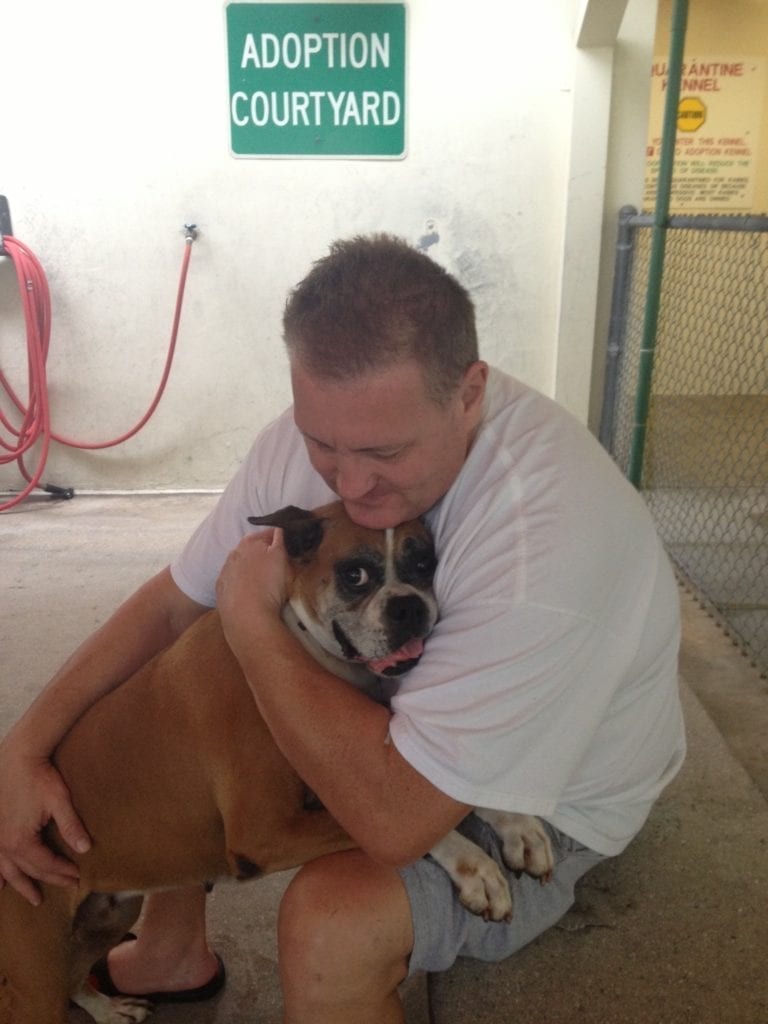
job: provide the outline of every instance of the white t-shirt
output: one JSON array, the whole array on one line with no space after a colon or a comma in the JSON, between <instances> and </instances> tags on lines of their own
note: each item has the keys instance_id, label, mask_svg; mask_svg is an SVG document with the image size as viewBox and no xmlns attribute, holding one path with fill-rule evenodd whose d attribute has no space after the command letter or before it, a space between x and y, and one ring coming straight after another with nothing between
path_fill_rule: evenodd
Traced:
<instances>
[{"instance_id":1,"label":"white t-shirt","mask_svg":"<svg viewBox=\"0 0 768 1024\"><path fill-rule=\"evenodd\" d=\"M434 535L439 562L434 583L441 615L419 665L404 676L392 701L391 737L402 756L444 793L469 804L538 815L592 849L609 856L621 851L641 827L656 797L679 769L686 749L678 691L679 601L674 577L645 504L590 433L559 406L499 371L491 370L483 421L469 456L451 489L426 517ZM289 410L263 431L219 502L171 567L174 580L186 594L206 606L215 604L215 581L228 553L248 530L247 516L268 513L290 503L311 508L334 497L312 468Z\"/></svg>"}]
</instances>

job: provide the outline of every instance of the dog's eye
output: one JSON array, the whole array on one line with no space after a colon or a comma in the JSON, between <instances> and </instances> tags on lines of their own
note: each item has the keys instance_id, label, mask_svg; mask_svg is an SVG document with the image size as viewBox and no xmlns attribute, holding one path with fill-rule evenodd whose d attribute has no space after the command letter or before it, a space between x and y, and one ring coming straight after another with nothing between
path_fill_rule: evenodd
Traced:
<instances>
[{"instance_id":1,"label":"dog's eye","mask_svg":"<svg viewBox=\"0 0 768 1024\"><path fill-rule=\"evenodd\" d=\"M370 554L363 552L355 554L336 565L336 586L340 595L353 599L359 599L370 593L384 582L384 572L383 559L379 562L380 556L377 552Z\"/></svg>"},{"instance_id":2,"label":"dog's eye","mask_svg":"<svg viewBox=\"0 0 768 1024\"><path fill-rule=\"evenodd\" d=\"M427 552L416 560L414 564L414 572L417 578L424 580L431 581L436 568L436 559L433 553Z\"/></svg>"},{"instance_id":3,"label":"dog's eye","mask_svg":"<svg viewBox=\"0 0 768 1024\"><path fill-rule=\"evenodd\" d=\"M342 574L344 583L351 588L361 589L369 583L370 577L366 569L361 566L349 566L344 569Z\"/></svg>"},{"instance_id":4,"label":"dog's eye","mask_svg":"<svg viewBox=\"0 0 768 1024\"><path fill-rule=\"evenodd\" d=\"M399 577L403 582L419 586L427 586L431 585L436 567L436 559L434 551L431 546L416 542L409 538L406 542L402 553L397 562L397 572Z\"/></svg>"}]
</instances>

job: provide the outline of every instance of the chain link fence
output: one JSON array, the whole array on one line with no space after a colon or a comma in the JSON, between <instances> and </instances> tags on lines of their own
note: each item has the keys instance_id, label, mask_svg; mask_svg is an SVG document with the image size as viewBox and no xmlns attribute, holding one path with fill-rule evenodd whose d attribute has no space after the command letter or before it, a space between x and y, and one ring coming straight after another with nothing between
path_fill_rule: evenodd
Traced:
<instances>
[{"instance_id":1,"label":"chain link fence","mask_svg":"<svg viewBox=\"0 0 768 1024\"><path fill-rule=\"evenodd\" d=\"M643 461L642 488L664 542L683 579L716 615L733 639L764 675L768 675L768 217L672 217L667 232L658 332ZM602 441L626 473L629 463L653 220L627 207L621 212L601 436Z\"/></svg>"}]
</instances>

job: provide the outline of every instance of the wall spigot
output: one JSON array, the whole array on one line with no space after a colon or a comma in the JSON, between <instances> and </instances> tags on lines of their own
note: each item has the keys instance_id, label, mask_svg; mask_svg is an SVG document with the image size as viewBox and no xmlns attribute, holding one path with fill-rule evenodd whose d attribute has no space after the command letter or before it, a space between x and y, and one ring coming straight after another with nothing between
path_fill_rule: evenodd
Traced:
<instances>
[{"instance_id":1,"label":"wall spigot","mask_svg":"<svg viewBox=\"0 0 768 1024\"><path fill-rule=\"evenodd\" d=\"M0 194L0 256L9 256L9 254L3 245L3 236L7 235L12 237L13 233L9 204L6 196Z\"/></svg>"}]
</instances>

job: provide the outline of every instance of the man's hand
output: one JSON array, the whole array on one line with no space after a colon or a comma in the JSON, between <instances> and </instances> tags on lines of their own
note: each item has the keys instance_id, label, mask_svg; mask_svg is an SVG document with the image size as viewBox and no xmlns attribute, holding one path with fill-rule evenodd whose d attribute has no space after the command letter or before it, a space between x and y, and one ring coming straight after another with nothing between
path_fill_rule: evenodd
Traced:
<instances>
[{"instance_id":1,"label":"man's hand","mask_svg":"<svg viewBox=\"0 0 768 1024\"><path fill-rule=\"evenodd\" d=\"M0 887L8 883L33 905L41 903L41 894L34 880L54 885L71 886L78 882L78 870L75 864L55 854L41 841L41 831L51 820L55 821L65 841L74 850L83 853L90 847L90 840L71 803L69 793L60 775L48 759L31 757L17 752L13 743L7 741L0 748Z\"/></svg>"},{"instance_id":2,"label":"man's hand","mask_svg":"<svg viewBox=\"0 0 768 1024\"><path fill-rule=\"evenodd\" d=\"M284 546L282 529L273 530L246 536L228 556L217 582L217 602L225 635L233 651L237 654L262 624L271 626L278 621L287 597L290 569Z\"/></svg>"}]
</instances>

